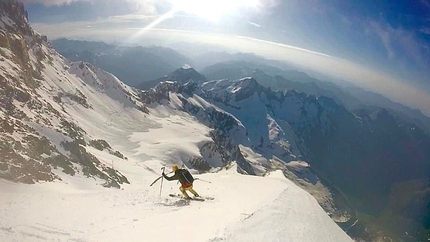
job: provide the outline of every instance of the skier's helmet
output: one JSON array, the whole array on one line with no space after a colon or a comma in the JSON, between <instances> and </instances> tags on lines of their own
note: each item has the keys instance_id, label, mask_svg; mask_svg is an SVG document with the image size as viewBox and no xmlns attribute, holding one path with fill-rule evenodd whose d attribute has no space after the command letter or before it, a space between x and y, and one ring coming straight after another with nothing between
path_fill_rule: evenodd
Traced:
<instances>
[{"instance_id":1,"label":"skier's helmet","mask_svg":"<svg viewBox=\"0 0 430 242\"><path fill-rule=\"evenodd\" d=\"M178 166L177 165L173 165L172 168L173 172L176 172L178 170Z\"/></svg>"}]
</instances>

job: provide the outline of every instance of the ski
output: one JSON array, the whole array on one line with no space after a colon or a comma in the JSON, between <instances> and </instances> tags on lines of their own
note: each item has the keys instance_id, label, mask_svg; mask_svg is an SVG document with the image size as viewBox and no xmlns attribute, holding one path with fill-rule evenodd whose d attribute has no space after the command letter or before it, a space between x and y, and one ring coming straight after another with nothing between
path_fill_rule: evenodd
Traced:
<instances>
[{"instance_id":1,"label":"ski","mask_svg":"<svg viewBox=\"0 0 430 242\"><path fill-rule=\"evenodd\" d=\"M208 197L190 197L189 201L190 200L199 201L211 200L214 200L214 198ZM187 200L187 199L182 196L184 195L178 194L169 194L170 197L180 198L186 200Z\"/></svg>"},{"instance_id":2,"label":"ski","mask_svg":"<svg viewBox=\"0 0 430 242\"><path fill-rule=\"evenodd\" d=\"M202 202L206 200L200 197L191 197L188 199L184 197L181 195L173 194L169 194L170 197L179 198L179 199L188 200L196 201L200 201Z\"/></svg>"}]
</instances>

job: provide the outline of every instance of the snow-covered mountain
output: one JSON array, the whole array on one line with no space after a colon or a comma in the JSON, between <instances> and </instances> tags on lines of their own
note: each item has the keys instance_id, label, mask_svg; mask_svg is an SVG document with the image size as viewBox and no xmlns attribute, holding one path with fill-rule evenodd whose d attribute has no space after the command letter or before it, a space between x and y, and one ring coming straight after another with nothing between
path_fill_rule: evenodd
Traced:
<instances>
[{"instance_id":1,"label":"snow-covered mountain","mask_svg":"<svg viewBox=\"0 0 430 242\"><path fill-rule=\"evenodd\" d=\"M220 62L205 68L201 71L209 80L226 78L231 79L238 79L250 76L254 77L262 86L269 87L275 91L294 90L298 92L303 92L317 97L322 96L329 97L350 111L355 111L366 106L386 108L392 115L398 116L412 124L417 126L429 133L430 131L430 118L422 114L419 110L410 108L398 103L392 101L378 94L350 85L343 87L332 82L320 80L309 76L302 72L291 70L287 71L274 67L276 64L271 65L263 64L259 61L230 61L227 59L219 59ZM210 61L217 59L213 58Z\"/></svg>"},{"instance_id":2,"label":"snow-covered mountain","mask_svg":"<svg viewBox=\"0 0 430 242\"><path fill-rule=\"evenodd\" d=\"M168 81L172 81L177 82L181 84L184 84L191 81L198 82L202 82L206 81L206 77L203 75L199 73L193 68L188 65L186 65L182 67L178 69L177 69L168 75L152 80L148 81L144 81L137 85L137 88L147 90L155 87L161 82Z\"/></svg>"},{"instance_id":3,"label":"snow-covered mountain","mask_svg":"<svg viewBox=\"0 0 430 242\"><path fill-rule=\"evenodd\" d=\"M36 33L29 27L23 6L15 1L1 1L0 6L1 21L0 46L0 97L1 101L0 118L0 179L1 193L0 212L2 216L0 240L19 240L140 241L144 237L151 241L189 240L194 241L280 241L348 241L352 240L333 222L337 222L352 235L370 240L386 237L380 220L396 218L392 226L399 231L399 238L427 235L417 230L427 217L429 163L430 139L414 126L397 119L384 109L368 110L352 113L329 98L312 96L294 91L276 92L262 86L252 77L233 80L225 79L208 81L192 68L181 68L169 76L156 80L155 87L147 90L137 90L126 85L113 75L85 62L71 62L53 50L45 37ZM184 165L196 176L195 189L208 200L202 203L169 197L168 193L178 193L176 183L157 182L153 187L147 186L160 175L162 166ZM405 186L410 188L401 204L396 202ZM176 223L175 218L182 218L184 223ZM406 221L413 221L412 226L404 226ZM102 186L120 188L107 189Z\"/></svg>"},{"instance_id":4,"label":"snow-covered mountain","mask_svg":"<svg viewBox=\"0 0 430 242\"><path fill-rule=\"evenodd\" d=\"M2 58L0 74L2 85L1 94L2 106L1 113L2 133L1 140L2 144L1 177L14 181L29 183L44 181L61 180L61 176L53 168L61 167L64 172L73 175L80 173L90 177L96 177L105 181L105 185L119 187L119 184L128 183L127 179L118 171L112 169L87 151L89 146L109 152L114 156L125 158L120 152L111 148L100 136L97 132L91 132L82 128L80 118L90 125L92 121L104 120L108 123L111 115L120 110L135 109L142 113L147 111L132 89L110 74L85 63L72 63L56 53L46 42L46 38L32 31L28 26L22 5L9 2L2 2L2 27L1 44Z\"/></svg>"},{"instance_id":5,"label":"snow-covered mountain","mask_svg":"<svg viewBox=\"0 0 430 242\"><path fill-rule=\"evenodd\" d=\"M351 240L329 217L313 197L286 178L282 172L273 170L278 166L286 166L282 160L264 158L270 154L281 154L293 149L286 144L282 146L276 134L271 135L275 148L264 148L266 153L253 151L254 137L249 138L247 128L234 115L202 98L210 83L199 87L190 83L183 85L167 82L147 92L141 92L129 87L109 73L83 62L70 62L51 48L47 38L36 33L28 26L26 13L22 4L12 1L0 1L0 97L1 101L0 118L0 198L0 241L43 241L52 240L101 241L173 241L249 241L250 237L258 241L347 241ZM173 164L186 165L200 180L195 181L195 189L207 200L202 203L169 198L168 193L178 193L177 183L159 183L152 187L147 186L160 175L160 168ZM240 80L230 85L242 85L246 89L246 80ZM265 174L265 177L242 175L245 174ZM202 96L192 94L198 88ZM211 171L198 176L199 171ZM103 187L115 187L121 189L108 189ZM280 129L273 124L273 131ZM182 218L180 224L174 218Z\"/></svg>"}]
</instances>

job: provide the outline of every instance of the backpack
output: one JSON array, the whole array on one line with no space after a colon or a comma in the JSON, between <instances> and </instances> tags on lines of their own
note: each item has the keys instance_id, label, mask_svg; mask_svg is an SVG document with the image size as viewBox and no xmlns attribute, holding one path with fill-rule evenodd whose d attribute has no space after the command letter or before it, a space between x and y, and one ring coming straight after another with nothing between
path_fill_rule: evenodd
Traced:
<instances>
[{"instance_id":1,"label":"backpack","mask_svg":"<svg viewBox=\"0 0 430 242\"><path fill-rule=\"evenodd\" d=\"M193 183L194 179L190 172L189 171L185 169L181 169L181 172L183 176L188 183Z\"/></svg>"}]
</instances>

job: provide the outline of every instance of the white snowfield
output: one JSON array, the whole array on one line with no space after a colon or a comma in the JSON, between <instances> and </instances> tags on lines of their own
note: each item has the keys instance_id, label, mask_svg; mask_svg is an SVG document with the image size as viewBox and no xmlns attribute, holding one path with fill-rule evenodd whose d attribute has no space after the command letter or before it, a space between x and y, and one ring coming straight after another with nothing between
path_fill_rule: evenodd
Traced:
<instances>
[{"instance_id":1,"label":"white snowfield","mask_svg":"<svg viewBox=\"0 0 430 242\"><path fill-rule=\"evenodd\" d=\"M215 173L195 176L206 181L195 180L194 188L201 196L215 199L203 201L187 201L176 198L168 197L169 193L179 194L177 183L164 180L160 198L161 180L151 187L148 186L157 176L138 163L127 161L118 161L114 165L130 178L132 185L124 186L123 190L101 188L86 178L70 178L67 182L30 185L14 184L2 181L0 185L1 196L0 211L0 241L352 241L349 237L329 218L313 197L286 179L280 171L275 172L266 177L255 177L237 174L235 167Z\"/></svg>"}]
</instances>

